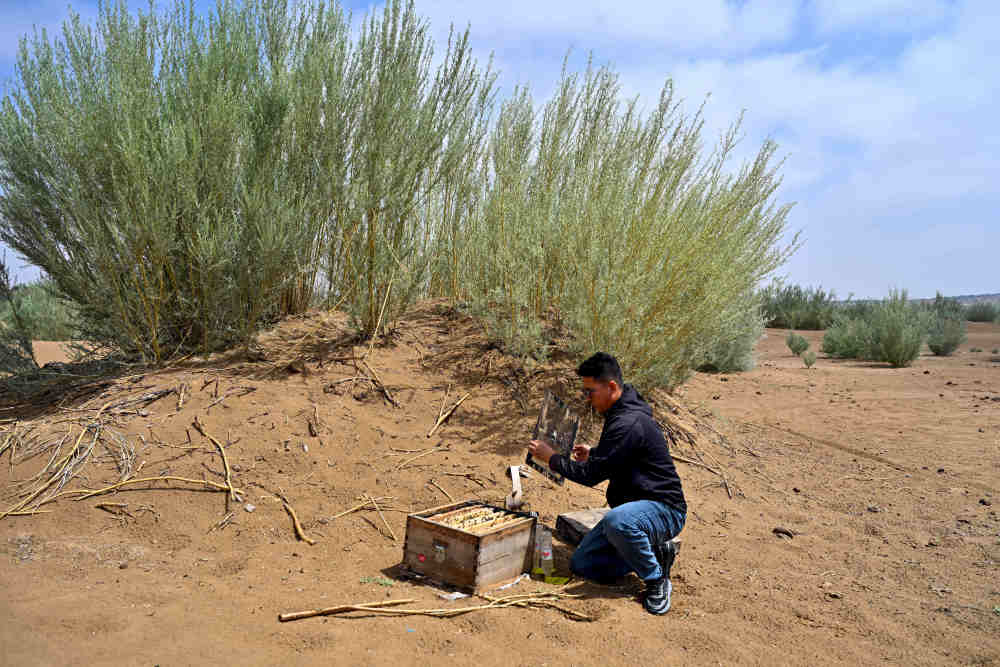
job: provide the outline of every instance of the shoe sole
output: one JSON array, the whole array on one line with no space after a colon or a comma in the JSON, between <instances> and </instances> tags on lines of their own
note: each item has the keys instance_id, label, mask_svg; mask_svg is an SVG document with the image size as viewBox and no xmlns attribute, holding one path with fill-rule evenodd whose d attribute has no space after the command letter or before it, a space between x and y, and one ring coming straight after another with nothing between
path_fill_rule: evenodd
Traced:
<instances>
[{"instance_id":1,"label":"shoe sole","mask_svg":"<svg viewBox=\"0 0 1000 667\"><path fill-rule=\"evenodd\" d=\"M671 606L672 584L668 578L666 586L666 600L662 609L652 609L644 600L644 607L647 612L654 615L662 615L668 612Z\"/></svg>"}]
</instances>

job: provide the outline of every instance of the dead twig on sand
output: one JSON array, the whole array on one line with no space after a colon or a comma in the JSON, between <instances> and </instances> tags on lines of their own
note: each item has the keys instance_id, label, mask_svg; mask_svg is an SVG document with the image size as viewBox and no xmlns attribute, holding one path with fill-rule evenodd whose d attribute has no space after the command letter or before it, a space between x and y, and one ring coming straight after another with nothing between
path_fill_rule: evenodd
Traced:
<instances>
[{"instance_id":1,"label":"dead twig on sand","mask_svg":"<svg viewBox=\"0 0 1000 667\"><path fill-rule=\"evenodd\" d=\"M393 541L398 541L395 535L387 521L373 496L369 495L369 500L376 510L383 523L386 527Z\"/></svg>"},{"instance_id":2,"label":"dead twig on sand","mask_svg":"<svg viewBox=\"0 0 1000 667\"><path fill-rule=\"evenodd\" d=\"M365 357L370 357L372 354L378 332L381 325L384 312L388 302L394 280L392 277L389 282L386 291L385 297L383 301L375 327L371 337L370 345Z\"/></svg>"},{"instance_id":3,"label":"dead twig on sand","mask_svg":"<svg viewBox=\"0 0 1000 667\"><path fill-rule=\"evenodd\" d=\"M138 405L147 406L165 396L175 392L174 388L157 390L144 394L136 398L127 399L116 402L110 402L101 407L98 413L98 417L107 410L116 410L120 411L124 408Z\"/></svg>"},{"instance_id":4,"label":"dead twig on sand","mask_svg":"<svg viewBox=\"0 0 1000 667\"><path fill-rule=\"evenodd\" d=\"M418 615L442 618L449 618L480 610L514 607L546 607L555 609L578 620L593 621L592 617L570 610L555 603L556 601L580 596L561 593L552 593L536 592L499 598L488 596L479 596L489 601L485 604L455 608L419 609L389 609L388 607L407 603L413 600L392 600L381 603L365 603L354 605L343 605L322 610L313 610L279 615L279 621L288 621L320 615L328 615L352 612L367 612L371 614L387 616L411 616Z\"/></svg>"},{"instance_id":5,"label":"dead twig on sand","mask_svg":"<svg viewBox=\"0 0 1000 667\"><path fill-rule=\"evenodd\" d=\"M283 504L286 511L292 518L295 532L298 538L311 546L316 544L315 540L307 536L304 531L294 510L285 498L282 497Z\"/></svg>"},{"instance_id":6,"label":"dead twig on sand","mask_svg":"<svg viewBox=\"0 0 1000 667\"><path fill-rule=\"evenodd\" d=\"M208 411L214 406L230 398L238 398L247 395L256 391L256 387L244 386L246 387L237 387L226 392L223 396L216 399L206 406L205 410Z\"/></svg>"},{"instance_id":7,"label":"dead twig on sand","mask_svg":"<svg viewBox=\"0 0 1000 667\"><path fill-rule=\"evenodd\" d=\"M471 394L467 393L448 409L444 412L439 414L437 421L427 434L428 438L432 437L434 433Z\"/></svg>"},{"instance_id":8,"label":"dead twig on sand","mask_svg":"<svg viewBox=\"0 0 1000 667\"><path fill-rule=\"evenodd\" d=\"M399 404L391 394L388 388L380 378L372 366L366 361L366 360L362 359L360 361L370 374L368 378L393 406L399 408Z\"/></svg>"},{"instance_id":9,"label":"dead twig on sand","mask_svg":"<svg viewBox=\"0 0 1000 667\"><path fill-rule=\"evenodd\" d=\"M362 503L339 513L331 517L330 520L334 520L363 509L372 503L369 498ZM394 500L396 497L380 497L375 500L381 501L388 500Z\"/></svg>"},{"instance_id":10,"label":"dead twig on sand","mask_svg":"<svg viewBox=\"0 0 1000 667\"><path fill-rule=\"evenodd\" d=\"M111 514L118 516L126 515L132 518L132 514L128 512L128 503L99 503L94 506L96 509L100 509Z\"/></svg>"},{"instance_id":11,"label":"dead twig on sand","mask_svg":"<svg viewBox=\"0 0 1000 667\"><path fill-rule=\"evenodd\" d=\"M397 472L412 462L426 455L439 451L449 451L449 447L438 446L426 450L419 454L404 461L398 465L395 469Z\"/></svg>"},{"instance_id":12,"label":"dead twig on sand","mask_svg":"<svg viewBox=\"0 0 1000 667\"><path fill-rule=\"evenodd\" d=\"M112 492L126 486L142 483L151 483L161 481L172 481L188 483L203 486L213 490L224 491L229 491L230 487L212 481L193 479L167 475L163 476L126 480L97 490L81 489L62 492L46 499L42 504L49 503L62 496L81 495L77 501Z\"/></svg>"},{"instance_id":13,"label":"dead twig on sand","mask_svg":"<svg viewBox=\"0 0 1000 667\"><path fill-rule=\"evenodd\" d=\"M229 512L223 519L218 522L211 527L207 532L211 533L216 530L222 530L229 525L232 520L234 516L234 512Z\"/></svg>"},{"instance_id":14,"label":"dead twig on sand","mask_svg":"<svg viewBox=\"0 0 1000 667\"><path fill-rule=\"evenodd\" d=\"M224 464L225 478L229 493L229 498L235 501L235 492L232 485L231 471L224 447L218 440L207 433L197 416L192 423L198 432L212 442L217 448L220 454Z\"/></svg>"},{"instance_id":15,"label":"dead twig on sand","mask_svg":"<svg viewBox=\"0 0 1000 667\"><path fill-rule=\"evenodd\" d=\"M435 481L432 479L428 482L442 492L450 501L454 502L454 498L443 488Z\"/></svg>"},{"instance_id":16,"label":"dead twig on sand","mask_svg":"<svg viewBox=\"0 0 1000 667\"><path fill-rule=\"evenodd\" d=\"M680 455L671 453L671 456L673 460L705 469L721 477L723 473L702 462L684 457Z\"/></svg>"},{"instance_id":17,"label":"dead twig on sand","mask_svg":"<svg viewBox=\"0 0 1000 667\"><path fill-rule=\"evenodd\" d=\"M360 603L356 605L343 605L321 609L279 614L278 618L280 622L284 622L319 616L332 615L349 611L354 611L360 608L365 609L393 606L415 602L414 598L364 603Z\"/></svg>"}]
</instances>

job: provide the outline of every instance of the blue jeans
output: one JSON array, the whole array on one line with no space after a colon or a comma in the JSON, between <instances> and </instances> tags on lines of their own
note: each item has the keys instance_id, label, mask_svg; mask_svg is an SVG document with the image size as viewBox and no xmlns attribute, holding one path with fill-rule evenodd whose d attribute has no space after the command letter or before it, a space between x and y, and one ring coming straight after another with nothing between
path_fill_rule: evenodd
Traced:
<instances>
[{"instance_id":1,"label":"blue jeans","mask_svg":"<svg viewBox=\"0 0 1000 667\"><path fill-rule=\"evenodd\" d=\"M574 574L599 583L611 583L632 571L645 581L661 578L663 573L652 549L654 541L665 541L680 534L687 515L664 503L647 499L623 504L610 510L600 522L584 537L571 558L570 567Z\"/></svg>"}]
</instances>

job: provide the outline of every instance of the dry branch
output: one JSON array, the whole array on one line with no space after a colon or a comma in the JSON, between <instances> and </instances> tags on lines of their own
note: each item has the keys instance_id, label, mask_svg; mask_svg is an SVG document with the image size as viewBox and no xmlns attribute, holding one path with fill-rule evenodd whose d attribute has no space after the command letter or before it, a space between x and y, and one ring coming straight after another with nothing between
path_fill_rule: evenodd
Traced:
<instances>
[{"instance_id":1,"label":"dry branch","mask_svg":"<svg viewBox=\"0 0 1000 667\"><path fill-rule=\"evenodd\" d=\"M60 497L64 496L84 494L74 500L82 500L114 491L126 486L135 484L162 481L174 481L201 485L213 490L230 492L230 487L208 480L202 480L178 477L179 476L161 476L159 477L153 477L127 480L97 490L81 489L77 490L65 491L46 499L45 503L51 502Z\"/></svg>"},{"instance_id":2,"label":"dry branch","mask_svg":"<svg viewBox=\"0 0 1000 667\"><path fill-rule=\"evenodd\" d=\"M443 447L439 446L428 449L417 455L399 464L395 469L397 472L410 463L426 455L439 451L449 451L449 447Z\"/></svg>"},{"instance_id":3,"label":"dry branch","mask_svg":"<svg viewBox=\"0 0 1000 667\"><path fill-rule=\"evenodd\" d=\"M361 363L367 368L371 375L368 379L373 382L376 388L379 389L390 403L394 406L398 408L400 405L391 394L374 369L366 360L362 359Z\"/></svg>"},{"instance_id":4,"label":"dry branch","mask_svg":"<svg viewBox=\"0 0 1000 667\"><path fill-rule=\"evenodd\" d=\"M229 398L238 398L252 393L258 389L255 387L239 387L232 389L206 406L205 410L207 411L216 405L223 402Z\"/></svg>"},{"instance_id":5,"label":"dry branch","mask_svg":"<svg viewBox=\"0 0 1000 667\"><path fill-rule=\"evenodd\" d=\"M225 517L215 524L209 529L208 534L218 529L221 530L228 526L234 516L234 512L228 512Z\"/></svg>"},{"instance_id":6,"label":"dry branch","mask_svg":"<svg viewBox=\"0 0 1000 667\"><path fill-rule=\"evenodd\" d=\"M304 531L294 510L288 502L288 501L282 498L284 507L286 511L291 517L293 521L293 524L297 537L311 546L316 544L315 540L307 536Z\"/></svg>"},{"instance_id":7,"label":"dry branch","mask_svg":"<svg viewBox=\"0 0 1000 667\"><path fill-rule=\"evenodd\" d=\"M289 621L312 616L345 613L354 611L386 616L408 616L419 615L443 618L453 617L480 610L513 607L544 607L553 608L576 619L591 621L593 618L555 604L557 600L579 597L571 594L537 592L500 598L485 596L480 596L488 600L487 604L455 608L417 609L388 609L387 607L413 601L391 600L377 606L373 603L366 603L355 605L343 605L322 610L316 610L278 615L280 621Z\"/></svg>"},{"instance_id":8,"label":"dry branch","mask_svg":"<svg viewBox=\"0 0 1000 667\"><path fill-rule=\"evenodd\" d=\"M281 614L278 617L279 621L284 622L319 616L336 614L359 609L367 609L392 606L411 603L415 601L414 599L398 599L378 602L362 603L355 605L342 605L321 609Z\"/></svg>"},{"instance_id":9,"label":"dry branch","mask_svg":"<svg viewBox=\"0 0 1000 667\"><path fill-rule=\"evenodd\" d=\"M388 530L391 537L393 541L397 541L396 537L390 526L385 518L374 497L369 494L369 500L376 510L379 516Z\"/></svg>"},{"instance_id":10,"label":"dry branch","mask_svg":"<svg viewBox=\"0 0 1000 667\"><path fill-rule=\"evenodd\" d=\"M454 498L443 488L434 480L432 479L428 482L442 492L450 501L454 502Z\"/></svg>"},{"instance_id":11,"label":"dry branch","mask_svg":"<svg viewBox=\"0 0 1000 667\"><path fill-rule=\"evenodd\" d=\"M372 504L371 500L365 500L364 502L351 508L341 512L331 517L330 520L334 520L362 509ZM374 500L384 501L382 500L391 500L396 499L393 497L380 497Z\"/></svg>"},{"instance_id":12,"label":"dry branch","mask_svg":"<svg viewBox=\"0 0 1000 667\"><path fill-rule=\"evenodd\" d=\"M429 439L434 433L450 416L471 394L467 393L448 409L444 413L440 413L438 418L435 424L426 435Z\"/></svg>"},{"instance_id":13,"label":"dry branch","mask_svg":"<svg viewBox=\"0 0 1000 667\"><path fill-rule=\"evenodd\" d=\"M225 478L229 493L229 498L235 500L235 492L232 485L231 471L224 448L220 442L206 432L203 426L196 417L192 424L201 434L212 442L217 448L220 453L224 464Z\"/></svg>"}]
</instances>

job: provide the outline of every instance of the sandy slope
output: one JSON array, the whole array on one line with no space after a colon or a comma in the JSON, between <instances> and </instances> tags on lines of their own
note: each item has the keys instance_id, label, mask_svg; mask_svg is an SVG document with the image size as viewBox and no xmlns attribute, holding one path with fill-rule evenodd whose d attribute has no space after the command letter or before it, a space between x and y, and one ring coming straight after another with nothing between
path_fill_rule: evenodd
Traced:
<instances>
[{"instance_id":1,"label":"sandy slope","mask_svg":"<svg viewBox=\"0 0 1000 667\"><path fill-rule=\"evenodd\" d=\"M467 605L441 600L432 587L398 578L406 512L447 502L431 478L455 498L477 497L498 503L506 492L503 466L521 460L539 394L550 386L567 395L575 385L568 361L525 370L486 345L475 323L428 304L403 323L388 346L375 346L371 364L401 406L395 409L364 381L331 383L358 375L348 343L309 342L318 318L287 322L283 334L263 343L265 361L249 364L222 359L120 380L114 386L64 395L64 405L9 406L0 416L33 416L40 433L77 428L68 418L94 421L105 404L188 383L182 408L173 393L147 405L105 409L100 420L139 441L140 474L222 480L220 455L191 425L196 415L208 432L226 443L235 483L256 508L251 514L234 502L234 524L211 530L227 513L225 494L192 490L138 490L76 502L64 499L44 507L53 513L0 519L0 664L469 664L495 665L664 664L997 664L1000 658L1000 486L1000 363L988 351L1000 345L1000 326L972 325L969 342L954 358L923 357L908 370L823 359L810 371L784 347L784 332L774 331L759 345L760 368L740 376L697 375L679 397L725 439L703 428L698 446L678 450L724 473L735 496L730 500L718 476L700 467L679 465L692 511L675 571L674 608L662 619L641 610L636 581L616 588L570 583L583 598L565 604L599 619L591 623L573 621L553 610L504 609L452 618L318 618L280 625L278 612L387 598L416 598L423 607ZM536 479L526 482L527 499L549 524L562 511L602 504L602 492L569 484L561 488ZM68 488L99 486L119 478L110 453L101 450ZM398 541L389 538L374 511L331 519L367 492L389 497L386 516ZM2 469L3 509L15 501L13 480L30 478L49 455ZM449 384L452 397L473 394L432 440L425 438ZM298 542L276 493L285 493L317 545ZM306 350L305 364L260 380L281 351ZM118 518L95 507L100 503L127 503L131 517ZM432 445L443 448L401 467L404 462ZM785 540L771 531L780 525L797 535ZM558 548L556 564L564 569L569 550ZM547 587L526 581L509 592ZM307 421L317 416L318 434L311 436ZM332 336L341 322L322 323Z\"/></svg>"}]
</instances>

